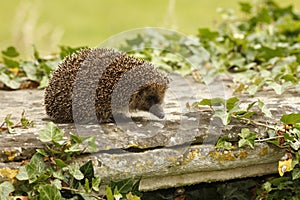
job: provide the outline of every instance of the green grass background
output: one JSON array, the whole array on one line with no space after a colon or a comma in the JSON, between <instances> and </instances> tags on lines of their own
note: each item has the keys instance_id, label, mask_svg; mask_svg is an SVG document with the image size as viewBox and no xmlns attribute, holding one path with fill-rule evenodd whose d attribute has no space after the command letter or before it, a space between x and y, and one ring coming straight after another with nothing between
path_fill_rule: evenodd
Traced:
<instances>
[{"instance_id":1,"label":"green grass background","mask_svg":"<svg viewBox=\"0 0 300 200\"><path fill-rule=\"evenodd\" d=\"M4 49L9 45L13 45L18 47L23 51L32 51L31 45L35 44L39 50L45 53L51 53L59 44L74 46L86 46L94 47L109 37L120 32L132 29L150 26L174 29L188 35L191 34L196 34L199 27L205 27L214 28L215 24L220 21L220 14L215 10L220 7L225 8L232 8L238 12L238 3L242 0L136 0L34 0L0 0L0 17L1 21L0 38L0 50ZM282 6L293 4L297 10L300 10L300 0L291 0L277 1ZM173 1L175 7L170 6Z\"/></svg>"}]
</instances>

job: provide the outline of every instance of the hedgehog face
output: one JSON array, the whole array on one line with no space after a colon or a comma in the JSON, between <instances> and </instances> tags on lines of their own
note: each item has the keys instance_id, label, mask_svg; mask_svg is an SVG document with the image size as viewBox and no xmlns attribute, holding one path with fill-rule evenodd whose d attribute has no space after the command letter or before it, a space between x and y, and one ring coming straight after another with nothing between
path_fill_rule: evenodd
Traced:
<instances>
[{"instance_id":1,"label":"hedgehog face","mask_svg":"<svg viewBox=\"0 0 300 200\"><path fill-rule=\"evenodd\" d=\"M167 88L165 85L151 84L153 85L148 85L141 88L137 91L135 93L132 97L129 106L131 110L140 110L149 112L161 119L165 116L163 109L161 106L162 103L164 98L165 92Z\"/></svg>"}]
</instances>

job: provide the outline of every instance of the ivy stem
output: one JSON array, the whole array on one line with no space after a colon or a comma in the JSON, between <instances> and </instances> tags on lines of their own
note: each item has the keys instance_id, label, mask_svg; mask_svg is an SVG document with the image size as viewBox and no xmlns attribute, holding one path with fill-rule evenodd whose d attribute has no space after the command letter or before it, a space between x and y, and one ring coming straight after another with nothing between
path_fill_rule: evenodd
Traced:
<instances>
[{"instance_id":1,"label":"ivy stem","mask_svg":"<svg viewBox=\"0 0 300 200\"><path fill-rule=\"evenodd\" d=\"M256 139L255 142L262 142L271 140L280 138L284 138L284 136L275 136L277 137L272 137L260 139Z\"/></svg>"},{"instance_id":2,"label":"ivy stem","mask_svg":"<svg viewBox=\"0 0 300 200\"><path fill-rule=\"evenodd\" d=\"M235 115L232 115L233 118L243 121L248 124L250 124L258 126L262 126L267 128L270 129L277 131L281 131L285 132L285 130L280 128L281 127L276 126L272 126L259 122L246 118L239 118Z\"/></svg>"}]
</instances>

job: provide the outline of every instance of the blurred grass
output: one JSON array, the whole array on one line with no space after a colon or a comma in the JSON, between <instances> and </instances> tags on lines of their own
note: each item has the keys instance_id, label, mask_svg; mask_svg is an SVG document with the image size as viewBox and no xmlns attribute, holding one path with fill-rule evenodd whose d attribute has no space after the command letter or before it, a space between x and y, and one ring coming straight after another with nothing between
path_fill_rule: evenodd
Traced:
<instances>
[{"instance_id":1,"label":"blurred grass","mask_svg":"<svg viewBox=\"0 0 300 200\"><path fill-rule=\"evenodd\" d=\"M0 17L1 21L0 38L0 50L4 49L9 45L13 45L18 47L23 51L28 52L32 51L31 45L35 44L38 49L45 53L53 52L57 45L86 46L94 47L109 37L122 31L149 26L154 27L161 27L174 29L185 34L196 34L199 27L206 27L213 28L216 22L220 21L220 16L215 9L220 7L225 8L232 8L237 11L240 0L155 0L148 1L132 0L112 0L108 1L102 0L66 0L62 1L58 0L45 1L41 0L0 0ZM300 10L300 0L286 0L280 1L280 5L286 5L293 4L297 10Z\"/></svg>"}]
</instances>

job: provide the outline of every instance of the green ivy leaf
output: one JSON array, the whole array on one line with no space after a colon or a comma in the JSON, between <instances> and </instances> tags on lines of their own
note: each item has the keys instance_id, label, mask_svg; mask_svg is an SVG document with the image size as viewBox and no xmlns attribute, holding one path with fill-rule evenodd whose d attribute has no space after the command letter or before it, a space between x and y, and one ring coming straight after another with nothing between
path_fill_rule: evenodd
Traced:
<instances>
[{"instance_id":1,"label":"green ivy leaf","mask_svg":"<svg viewBox=\"0 0 300 200\"><path fill-rule=\"evenodd\" d=\"M39 179L41 175L46 172L46 167L45 165L43 156L39 155L41 154L35 153L37 154L34 154L30 161L30 163L26 165L25 166L28 175L29 181L29 183L32 183Z\"/></svg>"},{"instance_id":2,"label":"green ivy leaf","mask_svg":"<svg viewBox=\"0 0 300 200\"><path fill-rule=\"evenodd\" d=\"M249 111L256 103L256 101L253 102L249 104L248 105L246 110Z\"/></svg>"},{"instance_id":3,"label":"green ivy leaf","mask_svg":"<svg viewBox=\"0 0 300 200\"><path fill-rule=\"evenodd\" d=\"M276 94L281 95L286 89L287 88L293 85L292 82L288 81L289 82L285 82L281 85L275 82L273 82L269 83L269 87L270 87L274 90Z\"/></svg>"},{"instance_id":4,"label":"green ivy leaf","mask_svg":"<svg viewBox=\"0 0 300 200\"><path fill-rule=\"evenodd\" d=\"M20 65L23 69L25 71L26 75L30 80L35 81L39 81L37 75L37 67L35 63L33 62L23 62L21 63L20 64Z\"/></svg>"},{"instance_id":5,"label":"green ivy leaf","mask_svg":"<svg viewBox=\"0 0 300 200\"><path fill-rule=\"evenodd\" d=\"M40 199L47 200L61 200L62 198L61 194L57 187L54 185L40 185L39 189L38 190L40 194Z\"/></svg>"},{"instance_id":6,"label":"green ivy leaf","mask_svg":"<svg viewBox=\"0 0 300 200\"><path fill-rule=\"evenodd\" d=\"M244 147L242 146L249 145L253 150L254 146L254 143L257 135L255 133L251 133L249 129L248 128L244 128L240 131L242 132L238 134L241 138L238 143L239 148L240 147Z\"/></svg>"},{"instance_id":7,"label":"green ivy leaf","mask_svg":"<svg viewBox=\"0 0 300 200\"><path fill-rule=\"evenodd\" d=\"M69 132L70 139L72 144L78 143L79 144L83 142L83 137L75 135L76 134L70 133Z\"/></svg>"},{"instance_id":8,"label":"green ivy leaf","mask_svg":"<svg viewBox=\"0 0 300 200\"><path fill-rule=\"evenodd\" d=\"M131 193L126 194L126 199L129 200L138 200L142 199L138 196L134 195L130 192Z\"/></svg>"},{"instance_id":9,"label":"green ivy leaf","mask_svg":"<svg viewBox=\"0 0 300 200\"><path fill-rule=\"evenodd\" d=\"M80 166L79 168L78 164L74 163L76 164L74 164L70 166L69 167L69 171L72 176L77 180L81 180L84 179L84 175L80 170Z\"/></svg>"},{"instance_id":10,"label":"green ivy leaf","mask_svg":"<svg viewBox=\"0 0 300 200\"><path fill-rule=\"evenodd\" d=\"M298 151L300 147L300 141L296 139L294 141L290 143L291 147L296 151Z\"/></svg>"},{"instance_id":11,"label":"green ivy leaf","mask_svg":"<svg viewBox=\"0 0 300 200\"><path fill-rule=\"evenodd\" d=\"M12 89L19 89L21 84L21 80L19 78L15 78L13 79L8 76L8 75L3 72L0 72L0 82L1 82L7 86L8 87Z\"/></svg>"},{"instance_id":12,"label":"green ivy leaf","mask_svg":"<svg viewBox=\"0 0 300 200\"><path fill-rule=\"evenodd\" d=\"M64 152L69 153L74 153L83 151L84 147L83 147L79 144L72 144L69 148L64 151Z\"/></svg>"},{"instance_id":13,"label":"green ivy leaf","mask_svg":"<svg viewBox=\"0 0 300 200\"><path fill-rule=\"evenodd\" d=\"M120 200L123 196L122 195L117 188L116 186L114 189L114 195L113 195L115 200Z\"/></svg>"},{"instance_id":14,"label":"green ivy leaf","mask_svg":"<svg viewBox=\"0 0 300 200\"><path fill-rule=\"evenodd\" d=\"M19 62L15 61L11 59L7 58L4 57L3 60L5 65L9 68L19 68L20 67Z\"/></svg>"},{"instance_id":15,"label":"green ivy leaf","mask_svg":"<svg viewBox=\"0 0 300 200\"><path fill-rule=\"evenodd\" d=\"M106 196L107 200L114 200L113 192L112 191L111 186L110 188L107 184L106 189Z\"/></svg>"},{"instance_id":16,"label":"green ivy leaf","mask_svg":"<svg viewBox=\"0 0 300 200\"><path fill-rule=\"evenodd\" d=\"M239 102L239 99L236 97L232 97L226 100L226 107L228 111L229 111L235 107L237 102Z\"/></svg>"},{"instance_id":17,"label":"green ivy leaf","mask_svg":"<svg viewBox=\"0 0 300 200\"><path fill-rule=\"evenodd\" d=\"M5 181L4 183L3 181L0 185L0 199L4 199L2 200L8 199L8 196L9 198L11 192L15 192L13 191L15 190L13 184L11 182Z\"/></svg>"},{"instance_id":18,"label":"green ivy leaf","mask_svg":"<svg viewBox=\"0 0 300 200\"><path fill-rule=\"evenodd\" d=\"M85 164L80 167L80 171L83 173L84 177L88 179L91 184L92 182L93 177L94 179L94 171L93 164L91 160L89 160L89 161L85 163Z\"/></svg>"},{"instance_id":19,"label":"green ivy leaf","mask_svg":"<svg viewBox=\"0 0 300 200\"><path fill-rule=\"evenodd\" d=\"M61 168L66 167L68 166L64 161L58 158L54 158L54 160L57 166Z\"/></svg>"},{"instance_id":20,"label":"green ivy leaf","mask_svg":"<svg viewBox=\"0 0 300 200\"><path fill-rule=\"evenodd\" d=\"M293 168L292 175L292 179L295 180L300 178L300 169L299 168L295 168L294 170Z\"/></svg>"},{"instance_id":21,"label":"green ivy leaf","mask_svg":"<svg viewBox=\"0 0 300 200\"><path fill-rule=\"evenodd\" d=\"M250 116L252 116L256 113L254 112L253 112L243 111L245 112L241 111L236 113L236 117L237 119L246 118L248 119L252 117Z\"/></svg>"},{"instance_id":22,"label":"green ivy leaf","mask_svg":"<svg viewBox=\"0 0 300 200\"><path fill-rule=\"evenodd\" d=\"M211 31L210 29L206 28L202 28L198 29L198 36L203 39L209 40L213 40L219 36L219 33L215 31Z\"/></svg>"},{"instance_id":23,"label":"green ivy leaf","mask_svg":"<svg viewBox=\"0 0 300 200\"><path fill-rule=\"evenodd\" d=\"M218 140L216 145L214 146L217 148L223 148L227 150L230 150L232 145L232 144L231 142L227 142L227 141L229 138L227 135L225 136L223 136Z\"/></svg>"},{"instance_id":24,"label":"green ivy leaf","mask_svg":"<svg viewBox=\"0 0 300 200\"><path fill-rule=\"evenodd\" d=\"M13 134L15 134L16 133L14 129L11 127L15 125L14 124L11 120L11 116L13 115L9 114L5 117L5 123L7 127L8 133Z\"/></svg>"},{"instance_id":25,"label":"green ivy leaf","mask_svg":"<svg viewBox=\"0 0 300 200\"><path fill-rule=\"evenodd\" d=\"M239 2L240 8L241 11L247 14L251 14L252 6L250 3L243 2Z\"/></svg>"},{"instance_id":26,"label":"green ivy leaf","mask_svg":"<svg viewBox=\"0 0 300 200\"><path fill-rule=\"evenodd\" d=\"M11 46L6 49L7 50L2 51L2 54L8 57L15 58L13 57L18 57L19 56L19 52L17 51L15 47Z\"/></svg>"},{"instance_id":27,"label":"green ivy leaf","mask_svg":"<svg viewBox=\"0 0 300 200\"><path fill-rule=\"evenodd\" d=\"M52 142L50 141L56 142L60 142L62 139L64 135L64 131L58 128L53 122L49 122L44 129L43 129L38 132L39 136L39 140L41 140L43 142Z\"/></svg>"},{"instance_id":28,"label":"green ivy leaf","mask_svg":"<svg viewBox=\"0 0 300 200\"><path fill-rule=\"evenodd\" d=\"M33 126L34 124L32 121L27 119L25 114L25 110L24 109L21 115L21 121L20 119L23 128L27 129L29 126Z\"/></svg>"},{"instance_id":29,"label":"green ivy leaf","mask_svg":"<svg viewBox=\"0 0 300 200\"><path fill-rule=\"evenodd\" d=\"M60 58L63 59L67 56L72 54L82 49L86 48L88 47L78 47L74 48L69 46L60 46Z\"/></svg>"},{"instance_id":30,"label":"green ivy leaf","mask_svg":"<svg viewBox=\"0 0 300 200\"><path fill-rule=\"evenodd\" d=\"M90 183L88 179L86 178L85 177L82 181L84 182L84 190L87 192L85 193L90 193L91 192Z\"/></svg>"},{"instance_id":31,"label":"green ivy leaf","mask_svg":"<svg viewBox=\"0 0 300 200\"><path fill-rule=\"evenodd\" d=\"M218 109L216 110L215 111L215 112L213 116L214 117L220 118L223 124L224 125L228 125L230 123L231 119L231 114L226 112L226 111L222 109Z\"/></svg>"},{"instance_id":32,"label":"green ivy leaf","mask_svg":"<svg viewBox=\"0 0 300 200\"><path fill-rule=\"evenodd\" d=\"M257 93L257 92L260 88L260 86L258 85L251 85L245 90L251 95L253 95Z\"/></svg>"},{"instance_id":33,"label":"green ivy leaf","mask_svg":"<svg viewBox=\"0 0 300 200\"><path fill-rule=\"evenodd\" d=\"M25 166L21 166L18 171L18 173L16 177L18 180L29 180L29 177Z\"/></svg>"},{"instance_id":34,"label":"green ivy leaf","mask_svg":"<svg viewBox=\"0 0 300 200\"><path fill-rule=\"evenodd\" d=\"M49 156L45 151L44 149L36 149L36 152L45 157L48 157Z\"/></svg>"},{"instance_id":35,"label":"green ivy leaf","mask_svg":"<svg viewBox=\"0 0 300 200\"><path fill-rule=\"evenodd\" d=\"M132 177L130 178L125 179L118 181L111 181L109 185L113 189L117 187L119 192L124 195L131 191L133 186L134 180L134 178Z\"/></svg>"},{"instance_id":36,"label":"green ivy leaf","mask_svg":"<svg viewBox=\"0 0 300 200\"><path fill-rule=\"evenodd\" d=\"M273 117L272 113L270 111L264 103L265 102L263 102L260 100L258 100L258 106L262 112L267 116L265 117L272 118Z\"/></svg>"},{"instance_id":37,"label":"green ivy leaf","mask_svg":"<svg viewBox=\"0 0 300 200\"><path fill-rule=\"evenodd\" d=\"M49 77L47 76L43 76L41 80L38 88L41 89L46 88L48 85L49 81Z\"/></svg>"},{"instance_id":38,"label":"green ivy leaf","mask_svg":"<svg viewBox=\"0 0 300 200\"><path fill-rule=\"evenodd\" d=\"M272 185L270 182L267 182L263 184L262 187L266 192L271 192L273 190Z\"/></svg>"},{"instance_id":39,"label":"green ivy leaf","mask_svg":"<svg viewBox=\"0 0 300 200\"><path fill-rule=\"evenodd\" d=\"M93 152L96 152L97 150L96 140L96 136L91 136L93 137L89 137L86 141L88 142L88 149Z\"/></svg>"},{"instance_id":40,"label":"green ivy leaf","mask_svg":"<svg viewBox=\"0 0 300 200\"><path fill-rule=\"evenodd\" d=\"M53 172L53 177L60 180L64 180L65 178L64 173L62 169L60 169L58 170Z\"/></svg>"},{"instance_id":41,"label":"green ivy leaf","mask_svg":"<svg viewBox=\"0 0 300 200\"><path fill-rule=\"evenodd\" d=\"M92 181L92 189L97 192L99 192L100 188L99 190L101 182L101 178L99 177L95 177L97 178L93 178Z\"/></svg>"},{"instance_id":42,"label":"green ivy leaf","mask_svg":"<svg viewBox=\"0 0 300 200\"><path fill-rule=\"evenodd\" d=\"M291 113L293 114L285 114L281 117L280 121L286 124L295 125L298 123L300 123L300 113L294 114L296 113Z\"/></svg>"},{"instance_id":43,"label":"green ivy leaf","mask_svg":"<svg viewBox=\"0 0 300 200\"><path fill-rule=\"evenodd\" d=\"M225 100L222 98L214 98L210 99L203 99L197 104L201 105L214 106L218 106L223 105L225 104Z\"/></svg>"},{"instance_id":44,"label":"green ivy leaf","mask_svg":"<svg viewBox=\"0 0 300 200\"><path fill-rule=\"evenodd\" d=\"M50 183L55 186L58 190L61 190L62 188L62 181L58 179L56 179Z\"/></svg>"}]
</instances>

